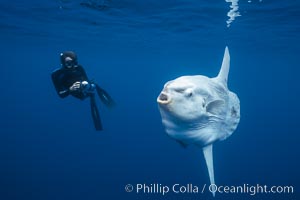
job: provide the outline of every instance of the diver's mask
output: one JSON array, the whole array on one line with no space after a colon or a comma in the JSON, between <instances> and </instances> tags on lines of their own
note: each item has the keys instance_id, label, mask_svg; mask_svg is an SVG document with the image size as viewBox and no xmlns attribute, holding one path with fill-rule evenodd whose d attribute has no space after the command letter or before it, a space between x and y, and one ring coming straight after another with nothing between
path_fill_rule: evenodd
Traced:
<instances>
[{"instance_id":1,"label":"diver's mask","mask_svg":"<svg viewBox=\"0 0 300 200\"><path fill-rule=\"evenodd\" d=\"M77 62L70 57L66 57L64 61L64 66L69 69L76 67L77 67Z\"/></svg>"}]
</instances>

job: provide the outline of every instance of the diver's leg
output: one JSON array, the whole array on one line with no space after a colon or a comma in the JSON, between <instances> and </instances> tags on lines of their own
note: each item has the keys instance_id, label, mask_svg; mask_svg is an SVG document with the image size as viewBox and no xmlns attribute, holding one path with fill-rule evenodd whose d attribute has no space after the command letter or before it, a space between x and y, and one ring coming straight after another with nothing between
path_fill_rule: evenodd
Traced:
<instances>
[{"instance_id":1,"label":"diver's leg","mask_svg":"<svg viewBox=\"0 0 300 200\"><path fill-rule=\"evenodd\" d=\"M90 97L90 103L92 116L94 123L95 128L98 132L99 131L103 130L101 120L98 109L96 104L95 97L96 96L92 95Z\"/></svg>"},{"instance_id":2,"label":"diver's leg","mask_svg":"<svg viewBox=\"0 0 300 200\"><path fill-rule=\"evenodd\" d=\"M95 84L97 93L99 97L104 104L109 107L113 107L115 104L115 103L111 96L103 89L97 84Z\"/></svg>"}]
</instances>

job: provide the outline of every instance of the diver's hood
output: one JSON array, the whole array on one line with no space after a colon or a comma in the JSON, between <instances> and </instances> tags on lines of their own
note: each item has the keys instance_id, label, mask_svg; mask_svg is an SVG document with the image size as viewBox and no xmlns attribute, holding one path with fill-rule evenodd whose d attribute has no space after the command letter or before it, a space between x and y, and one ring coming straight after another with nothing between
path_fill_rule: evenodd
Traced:
<instances>
[{"instance_id":1,"label":"diver's hood","mask_svg":"<svg viewBox=\"0 0 300 200\"><path fill-rule=\"evenodd\" d=\"M72 59L74 63L72 64L77 65L77 55L72 51L66 51L60 54L61 64L63 67L67 67L66 66L65 58L68 57L72 58Z\"/></svg>"}]
</instances>

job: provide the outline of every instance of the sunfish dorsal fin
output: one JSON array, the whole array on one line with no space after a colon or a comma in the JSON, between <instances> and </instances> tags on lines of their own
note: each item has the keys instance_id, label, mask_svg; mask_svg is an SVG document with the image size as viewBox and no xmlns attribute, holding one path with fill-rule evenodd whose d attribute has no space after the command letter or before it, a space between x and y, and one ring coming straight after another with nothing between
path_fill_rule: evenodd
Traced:
<instances>
[{"instance_id":1,"label":"sunfish dorsal fin","mask_svg":"<svg viewBox=\"0 0 300 200\"><path fill-rule=\"evenodd\" d=\"M223 59L222 65L218 75L216 78L216 79L222 83L227 87L227 83L228 77L230 66L230 56L228 47L226 46L224 54Z\"/></svg>"},{"instance_id":2,"label":"sunfish dorsal fin","mask_svg":"<svg viewBox=\"0 0 300 200\"><path fill-rule=\"evenodd\" d=\"M212 148L212 144L209 145L204 147L203 146L203 151L207 167L209 175L210 181L210 185L215 184L214 175L213 157ZM213 196L215 196L215 192L214 191L212 192Z\"/></svg>"}]
</instances>

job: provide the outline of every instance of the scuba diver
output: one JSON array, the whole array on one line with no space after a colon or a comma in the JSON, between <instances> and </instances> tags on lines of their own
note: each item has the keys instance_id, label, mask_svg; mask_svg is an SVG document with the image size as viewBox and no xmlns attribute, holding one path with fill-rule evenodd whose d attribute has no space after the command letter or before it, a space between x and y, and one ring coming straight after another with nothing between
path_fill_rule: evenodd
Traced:
<instances>
[{"instance_id":1,"label":"scuba diver","mask_svg":"<svg viewBox=\"0 0 300 200\"><path fill-rule=\"evenodd\" d=\"M71 95L79 99L83 100L89 97L90 99L91 112L96 131L100 131L103 129L98 109L96 103L95 95L95 91L96 91L100 99L106 106L111 107L115 105L115 103L108 93L97 84L90 80L88 78L85 71L82 66L78 64L77 57L75 53L71 51L67 51L60 54L61 68L57 69L51 73L51 77L57 93L59 97L64 98Z\"/></svg>"}]
</instances>

